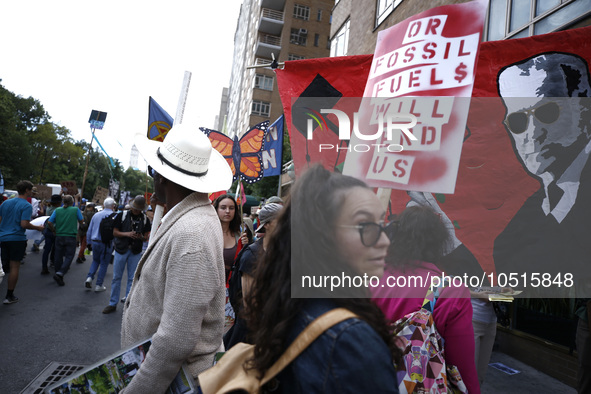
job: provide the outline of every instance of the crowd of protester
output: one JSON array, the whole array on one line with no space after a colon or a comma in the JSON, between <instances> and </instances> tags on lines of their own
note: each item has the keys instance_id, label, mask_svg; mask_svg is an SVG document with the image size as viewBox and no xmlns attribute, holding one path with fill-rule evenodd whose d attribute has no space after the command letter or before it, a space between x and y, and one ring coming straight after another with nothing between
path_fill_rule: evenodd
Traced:
<instances>
[{"instance_id":1,"label":"crowd of protester","mask_svg":"<svg viewBox=\"0 0 591 394\"><path fill-rule=\"evenodd\" d=\"M438 265L449 241L449 234L439 215L427 206L412 206L389 217L375 193L360 180L313 166L299 177L286 198L268 197L255 215L240 215L240 206L230 193L211 200L208 194L230 186L231 175L208 143L189 134L192 130L172 128L161 149L150 143L137 146L147 162L156 188L151 202L138 195L125 208L108 197L100 206L68 195L53 195L47 202L35 201L35 189L28 180L17 184L18 196L0 203L0 236L2 259L0 278L6 273L8 286L4 304L15 304L19 267L27 251L26 229L42 232L29 251L38 254L44 241L41 274L46 276L53 268L55 282L61 287L72 261L82 264L93 255L85 282L78 284L96 292L108 290L104 282L109 266L113 263L110 301L102 313L112 313L123 303L122 348L148 336L152 338L151 350L125 392L164 392L184 362L195 379L214 364L214 356L243 342L255 345L252 357L242 366L263 377L301 333L327 312L344 308L353 316L328 328L273 379L280 392L405 392L400 379L406 374L422 382L426 377L427 356L414 349L404 349L395 333L398 324L414 312L422 312L431 293L432 320L445 346L444 362L456 367L467 392L479 393L488 362L478 362L473 323L473 310L469 288L452 284L434 289L428 278L443 275ZM377 284L354 286L305 285L304 277L323 278L336 276L344 278L376 278ZM208 159L184 163L184 156L166 155L182 144L196 156ZM392 278L423 278L420 285L391 287ZM165 208L161 223L152 223L157 204ZM39 216L48 216L43 225L33 225L30 221Z\"/></svg>"}]
</instances>

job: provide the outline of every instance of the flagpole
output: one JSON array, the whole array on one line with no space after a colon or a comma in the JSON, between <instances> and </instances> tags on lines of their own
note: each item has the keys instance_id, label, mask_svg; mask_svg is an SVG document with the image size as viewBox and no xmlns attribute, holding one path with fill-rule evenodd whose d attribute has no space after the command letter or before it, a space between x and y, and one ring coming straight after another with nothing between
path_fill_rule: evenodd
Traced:
<instances>
[{"instance_id":1,"label":"flagpole","mask_svg":"<svg viewBox=\"0 0 591 394\"><path fill-rule=\"evenodd\" d=\"M185 71L181 90L177 107L177 110L173 125L177 125L182 123L183 116L190 83L191 76L191 72ZM154 216L152 226L152 233L150 237L150 244L155 237L154 236L160 224L163 214L164 208L161 204L157 204L154 212Z\"/></svg>"},{"instance_id":2,"label":"flagpole","mask_svg":"<svg viewBox=\"0 0 591 394\"><path fill-rule=\"evenodd\" d=\"M87 156L83 178L82 186L81 187L80 198L83 198L83 194L88 171L89 161L90 155L92 151L92 145L94 138L95 128L91 127L92 136Z\"/></svg>"},{"instance_id":3,"label":"flagpole","mask_svg":"<svg viewBox=\"0 0 591 394\"><path fill-rule=\"evenodd\" d=\"M281 188L282 178L282 168L283 162L282 164L283 149L285 134L285 117L286 116L282 115L283 119L282 120L283 125L282 130L281 152L282 152L280 159L279 157L279 164L278 168L280 169L279 177L279 181L277 195L279 197L281 197L281 192L282 186Z\"/></svg>"}]
</instances>

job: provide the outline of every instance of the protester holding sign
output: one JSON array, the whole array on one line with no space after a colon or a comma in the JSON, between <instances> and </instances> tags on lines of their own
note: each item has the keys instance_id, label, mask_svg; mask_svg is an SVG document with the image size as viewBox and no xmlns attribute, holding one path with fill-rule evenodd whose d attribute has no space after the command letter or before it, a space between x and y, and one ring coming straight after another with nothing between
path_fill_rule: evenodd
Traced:
<instances>
[{"instance_id":1,"label":"protester holding sign","mask_svg":"<svg viewBox=\"0 0 591 394\"><path fill-rule=\"evenodd\" d=\"M392 243L388 251L386 272L379 285L371 288L374 300L389 320L396 321L422 308L429 291L434 291L438 287L442 288L432 314L435 326L444 341L445 351L445 362L457 367L469 393L480 393L480 388L475 366L474 345L474 333L472 325L472 310L469 291L460 281L459 285L444 286L441 279L443 274L436 264L442 259L450 237L449 232L440 218L429 206L413 206L406 209L395 221ZM415 372L426 378L420 380L427 392L436 385L436 379L439 375L432 372L430 377L427 371L432 361L421 364ZM430 354L431 360L440 354ZM442 365L439 359L437 364Z\"/></svg>"},{"instance_id":2,"label":"protester holding sign","mask_svg":"<svg viewBox=\"0 0 591 394\"><path fill-rule=\"evenodd\" d=\"M339 294L348 298L329 298L333 294L330 287L307 288L300 283L308 274L361 276L365 275L382 276L385 264L384 260L389 243L381 225L385 214L375 194L360 180L327 171L317 165L297 180L273 232L265 256L258 263L250 293L246 300L246 313L255 347L253 365L262 375L269 369L301 331L320 315L339 307L346 308L359 316L334 325L320 336L277 376L281 393L297 392L354 393L398 393L398 385L393 361L400 353L388 331L383 314L369 299L355 297L366 295L365 288L343 289ZM322 298L301 298L297 296L307 295ZM296 288L300 294L293 294Z\"/></svg>"}]
</instances>

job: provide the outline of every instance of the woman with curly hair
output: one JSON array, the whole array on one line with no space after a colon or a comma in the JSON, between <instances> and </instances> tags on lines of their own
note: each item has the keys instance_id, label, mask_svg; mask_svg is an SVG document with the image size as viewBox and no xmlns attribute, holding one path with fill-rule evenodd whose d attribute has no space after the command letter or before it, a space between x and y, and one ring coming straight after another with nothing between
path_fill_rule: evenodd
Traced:
<instances>
[{"instance_id":1,"label":"woman with curly hair","mask_svg":"<svg viewBox=\"0 0 591 394\"><path fill-rule=\"evenodd\" d=\"M317 317L335 308L346 308L359 316L339 323L328 329L277 376L279 393L399 393L394 362L401 353L389 333L383 314L371 301L366 286L331 286L331 282L320 285L317 280L328 277L351 278L354 285L365 276L377 280L383 273L389 240L385 234L382 222L385 214L377 197L362 181L328 171L318 165L310 169L297 180L270 236L269 246L254 272L254 282L245 302L252 342L255 346L254 356L249 365L263 375L303 330Z\"/></svg>"},{"instance_id":2,"label":"woman with curly hair","mask_svg":"<svg viewBox=\"0 0 591 394\"><path fill-rule=\"evenodd\" d=\"M389 320L395 321L421 308L431 282L437 285L435 278L441 278L442 272L437 265L442 259L449 240L449 233L439 215L428 206L414 206L406 208L396 219L391 245L388 250L386 270L379 285L371 288L375 302ZM433 315L435 326L444 340L446 363L457 366L469 393L481 393L475 366L475 348L472 321L472 309L469 290L464 286L453 285L443 288L435 304Z\"/></svg>"}]
</instances>

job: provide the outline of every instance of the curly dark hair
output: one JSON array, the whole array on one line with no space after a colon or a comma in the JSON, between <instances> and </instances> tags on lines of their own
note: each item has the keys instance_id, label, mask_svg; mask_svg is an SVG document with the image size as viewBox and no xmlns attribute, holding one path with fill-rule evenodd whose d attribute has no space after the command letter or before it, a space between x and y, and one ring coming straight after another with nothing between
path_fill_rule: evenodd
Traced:
<instances>
[{"instance_id":1,"label":"curly dark hair","mask_svg":"<svg viewBox=\"0 0 591 394\"><path fill-rule=\"evenodd\" d=\"M437 263L442 259L446 246L449 241L450 235L447 229L437 213L431 207L425 206L413 206L405 209L400 215L395 218L395 229L391 245L390 245L386 259L387 264L394 267L411 266L416 264L421 261Z\"/></svg>"},{"instance_id":2,"label":"curly dark hair","mask_svg":"<svg viewBox=\"0 0 591 394\"><path fill-rule=\"evenodd\" d=\"M258 370L261 378L285 350L289 344L287 339L297 317L305 303L315 301L308 298L298 298L296 288L292 299L292 276L297 277L303 272L319 275L334 273L334 261L343 261L343 257L339 255L333 229L347 192L354 187L368 188L362 181L335 173L331 173L320 166L315 166L306 172L294 185L272 233L267 235L271 237L267 250L255 269L252 289L246 297L246 318L249 323L250 339L255 346L254 357L247 366ZM337 306L349 309L370 325L380 336L388 346L395 360L399 359L401 353L389 332L384 315L378 307L368 298L367 289L363 289L365 298L333 298L332 300ZM319 289L314 298L327 298L328 290ZM298 246L292 249L292 242ZM348 270L344 265L341 270Z\"/></svg>"},{"instance_id":3,"label":"curly dark hair","mask_svg":"<svg viewBox=\"0 0 591 394\"><path fill-rule=\"evenodd\" d=\"M233 235L241 233L240 232L241 220L239 212L239 208L237 203L234 197L228 194L224 194L214 199L213 205L217 213L218 208L221 202L225 199L231 199L234 204L235 210L234 218L230 221L229 228Z\"/></svg>"}]
</instances>

